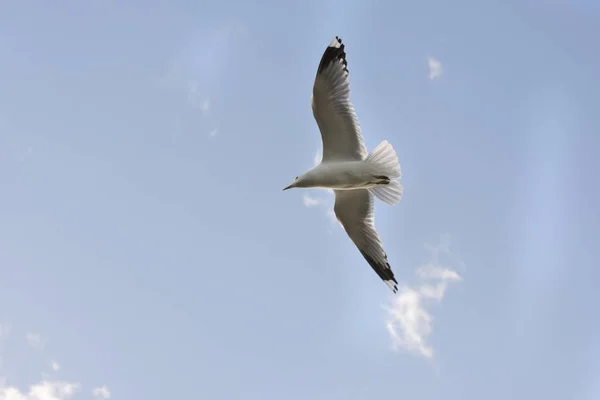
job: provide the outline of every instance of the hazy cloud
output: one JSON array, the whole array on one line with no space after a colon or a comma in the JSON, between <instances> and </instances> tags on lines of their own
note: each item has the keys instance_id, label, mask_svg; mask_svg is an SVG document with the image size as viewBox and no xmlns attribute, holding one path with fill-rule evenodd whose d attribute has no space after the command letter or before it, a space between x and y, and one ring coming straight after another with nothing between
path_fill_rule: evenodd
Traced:
<instances>
[{"instance_id":1,"label":"hazy cloud","mask_svg":"<svg viewBox=\"0 0 600 400\"><path fill-rule=\"evenodd\" d=\"M36 348L43 349L47 343L47 339L38 334L32 333L27 333L26 335L26 339L29 345Z\"/></svg>"},{"instance_id":2,"label":"hazy cloud","mask_svg":"<svg viewBox=\"0 0 600 400\"><path fill-rule=\"evenodd\" d=\"M443 69L442 65L440 61L432 57L428 57L429 77L430 81L438 78L443 74Z\"/></svg>"},{"instance_id":3,"label":"hazy cloud","mask_svg":"<svg viewBox=\"0 0 600 400\"><path fill-rule=\"evenodd\" d=\"M92 391L94 398L99 399L108 399L111 397L111 393L109 389L105 386L101 386L101 387L94 388Z\"/></svg>"},{"instance_id":4,"label":"hazy cloud","mask_svg":"<svg viewBox=\"0 0 600 400\"><path fill-rule=\"evenodd\" d=\"M223 71L225 65L235 61L236 47L243 45L239 42L249 36L245 25L236 19L229 19L211 28L200 27L195 31L183 38L181 43L176 44L174 57L169 62L166 72L159 80L161 86L173 91L177 95L187 97L187 104L195 110L198 110L203 119L200 123L207 123L211 125L218 125L215 120L216 116L214 111L218 100L214 100L212 95L217 94L219 79L224 78ZM210 136L216 135L216 129L210 132Z\"/></svg>"},{"instance_id":5,"label":"hazy cloud","mask_svg":"<svg viewBox=\"0 0 600 400\"><path fill-rule=\"evenodd\" d=\"M304 196L303 194L303 204L307 207L313 207L317 206L321 204L321 200L317 199L305 194Z\"/></svg>"},{"instance_id":6,"label":"hazy cloud","mask_svg":"<svg viewBox=\"0 0 600 400\"><path fill-rule=\"evenodd\" d=\"M430 254L429 261L415 270L418 280L416 285L400 285L398 295L394 297L389 305L385 307L387 312L386 327L392 339L392 348L396 350L403 349L409 352L431 358L434 354L434 349L427 343L427 339L432 332L433 326L433 317L427 306L433 303L439 303L443 300L450 282L462 280L461 276L452 268L441 263L440 256L444 255L453 265L462 266L462 262L449 251L449 238L446 234L440 239L440 243L436 247L425 243L425 248Z\"/></svg>"},{"instance_id":7,"label":"hazy cloud","mask_svg":"<svg viewBox=\"0 0 600 400\"><path fill-rule=\"evenodd\" d=\"M51 369L55 372L59 371L60 369L60 364L58 362L54 361L52 361L51 364Z\"/></svg>"},{"instance_id":8,"label":"hazy cloud","mask_svg":"<svg viewBox=\"0 0 600 400\"><path fill-rule=\"evenodd\" d=\"M211 110L211 102L209 97L205 90L202 90L198 82L190 79L187 83L187 94L188 100L191 106L200 110L204 116L208 116Z\"/></svg>"}]
</instances>

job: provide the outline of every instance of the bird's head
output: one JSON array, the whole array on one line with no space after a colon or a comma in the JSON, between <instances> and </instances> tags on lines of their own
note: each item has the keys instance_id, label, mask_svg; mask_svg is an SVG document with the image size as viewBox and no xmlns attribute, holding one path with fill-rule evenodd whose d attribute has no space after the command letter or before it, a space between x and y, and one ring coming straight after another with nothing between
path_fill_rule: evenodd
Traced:
<instances>
[{"instance_id":1,"label":"bird's head","mask_svg":"<svg viewBox=\"0 0 600 400\"><path fill-rule=\"evenodd\" d=\"M284 191L289 189L294 188L308 187L310 183L310 177L306 175L308 174L302 174L304 175L297 176L291 184L283 189Z\"/></svg>"},{"instance_id":2,"label":"bird's head","mask_svg":"<svg viewBox=\"0 0 600 400\"><path fill-rule=\"evenodd\" d=\"M293 188L298 187L299 177L298 175L291 184L283 189L283 191Z\"/></svg>"}]
</instances>

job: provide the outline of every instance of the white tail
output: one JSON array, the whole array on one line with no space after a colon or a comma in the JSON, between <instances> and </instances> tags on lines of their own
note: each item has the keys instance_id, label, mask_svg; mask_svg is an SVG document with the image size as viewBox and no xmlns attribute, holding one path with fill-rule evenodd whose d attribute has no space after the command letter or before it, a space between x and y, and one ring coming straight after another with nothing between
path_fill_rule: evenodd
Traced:
<instances>
[{"instance_id":1,"label":"white tail","mask_svg":"<svg viewBox=\"0 0 600 400\"><path fill-rule=\"evenodd\" d=\"M397 181L390 181L390 183L386 185L380 185L367 189L372 193L378 198L385 203L389 205L393 205L397 203L401 200L403 192L403 186Z\"/></svg>"},{"instance_id":2,"label":"white tail","mask_svg":"<svg viewBox=\"0 0 600 400\"><path fill-rule=\"evenodd\" d=\"M378 185L369 189L375 196L387 204L392 205L399 202L403 193L403 187L398 180L401 178L401 169L397 155L392 145L387 140L383 140L363 161L378 165L376 166L381 169L381 175L387 176L390 180L389 184Z\"/></svg>"},{"instance_id":3,"label":"white tail","mask_svg":"<svg viewBox=\"0 0 600 400\"><path fill-rule=\"evenodd\" d=\"M364 161L376 164L382 168L382 173L392 179L397 179L401 177L401 170L398 158L392 145L386 140L384 140L368 155Z\"/></svg>"}]
</instances>

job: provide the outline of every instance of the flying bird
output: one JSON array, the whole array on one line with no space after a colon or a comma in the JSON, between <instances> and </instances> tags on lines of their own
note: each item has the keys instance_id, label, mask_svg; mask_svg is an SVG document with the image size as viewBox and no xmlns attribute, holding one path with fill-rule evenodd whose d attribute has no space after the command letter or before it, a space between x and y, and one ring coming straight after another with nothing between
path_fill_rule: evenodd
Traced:
<instances>
[{"instance_id":1,"label":"flying bird","mask_svg":"<svg viewBox=\"0 0 600 400\"><path fill-rule=\"evenodd\" d=\"M313 115L321 133L323 149L321 162L309 171L295 178L292 184L283 189L300 188L326 188L333 189L335 196L334 213L350 238L371 267L395 294L399 288L389 263L380 238L374 226L374 196L389 205L397 204L402 197L403 187L400 183L401 170L395 150L387 140L382 141L372 152L368 153L354 107L350 99L349 72L347 66L345 46L337 35L325 50L318 67L311 99Z\"/></svg>"}]
</instances>

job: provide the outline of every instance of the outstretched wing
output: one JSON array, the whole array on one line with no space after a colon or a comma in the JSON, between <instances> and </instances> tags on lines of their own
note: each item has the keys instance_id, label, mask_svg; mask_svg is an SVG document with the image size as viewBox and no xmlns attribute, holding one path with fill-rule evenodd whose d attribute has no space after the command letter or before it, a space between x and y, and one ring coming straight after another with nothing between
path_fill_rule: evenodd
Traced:
<instances>
[{"instance_id":1,"label":"outstretched wing","mask_svg":"<svg viewBox=\"0 0 600 400\"><path fill-rule=\"evenodd\" d=\"M313 92L311 101L313 114L321 133L323 146L323 161L336 160L363 160L368 154L356 114L350 99L349 73L347 66L345 47L340 38L336 36L325 50L320 62L313 87Z\"/></svg>"},{"instance_id":2,"label":"outstretched wing","mask_svg":"<svg viewBox=\"0 0 600 400\"><path fill-rule=\"evenodd\" d=\"M344 228L350 238L373 269L392 291L396 293L398 289L396 280L389 264L379 236L374 226L374 202L373 195L366 189L357 189L355 190L334 190L335 194L335 200L334 211L337 218Z\"/></svg>"}]
</instances>

